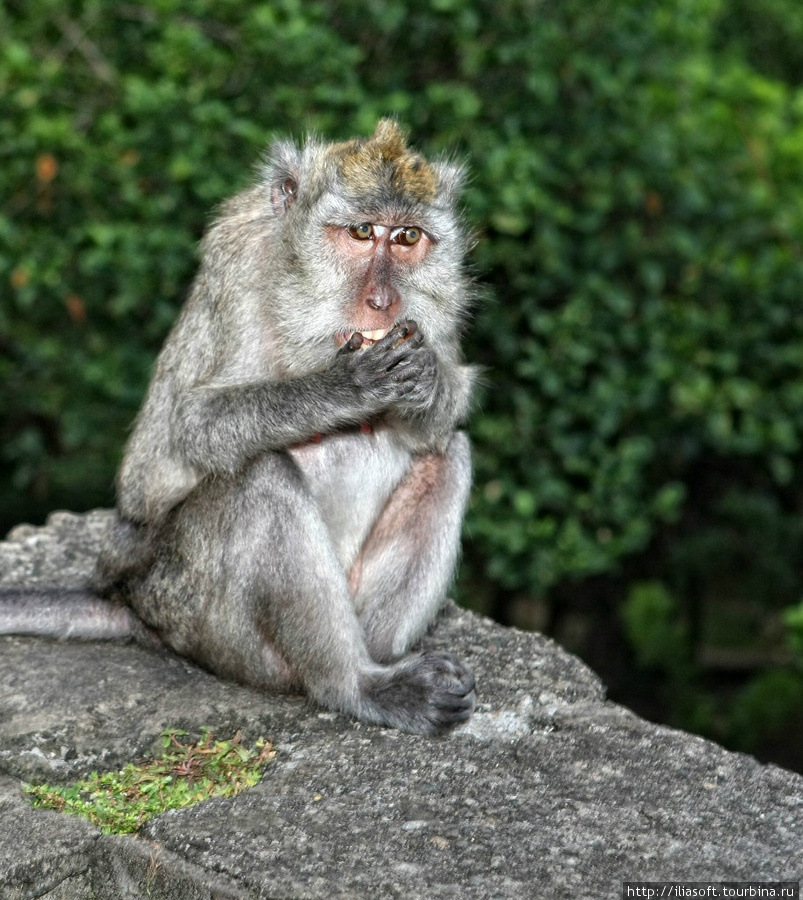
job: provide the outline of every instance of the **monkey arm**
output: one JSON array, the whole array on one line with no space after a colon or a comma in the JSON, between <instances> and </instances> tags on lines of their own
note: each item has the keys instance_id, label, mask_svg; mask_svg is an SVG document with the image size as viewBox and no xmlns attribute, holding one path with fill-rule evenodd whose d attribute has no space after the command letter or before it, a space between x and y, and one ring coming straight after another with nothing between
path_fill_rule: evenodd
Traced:
<instances>
[{"instance_id":1,"label":"monkey arm","mask_svg":"<svg viewBox=\"0 0 803 900\"><path fill-rule=\"evenodd\" d=\"M178 400L173 418L173 441L175 448L185 461L202 473L235 473L248 461L264 451L285 449L310 439L313 435L360 423L366 416L365 404L354 403L353 394L325 372L289 380L215 387L203 386L190 389Z\"/></svg>"},{"instance_id":2,"label":"monkey arm","mask_svg":"<svg viewBox=\"0 0 803 900\"><path fill-rule=\"evenodd\" d=\"M387 341L368 352L356 352L349 348L338 353L329 367L321 371L284 380L270 380L229 385L199 385L184 390L176 399L171 422L172 446L183 461L202 474L237 472L248 460L267 450L283 450L310 439L313 435L359 424L389 409L417 388L418 368L410 362L414 355L408 347Z\"/></svg>"}]
</instances>

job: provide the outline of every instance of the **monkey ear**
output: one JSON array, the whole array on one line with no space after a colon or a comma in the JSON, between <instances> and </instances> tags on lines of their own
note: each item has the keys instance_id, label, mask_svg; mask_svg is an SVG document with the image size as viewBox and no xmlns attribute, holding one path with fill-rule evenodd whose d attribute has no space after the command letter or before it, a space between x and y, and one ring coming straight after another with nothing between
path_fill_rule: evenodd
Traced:
<instances>
[{"instance_id":1,"label":"monkey ear","mask_svg":"<svg viewBox=\"0 0 803 900\"><path fill-rule=\"evenodd\" d=\"M298 182L292 175L288 175L282 179L275 181L271 186L271 200L275 213L280 214L287 210L295 201L298 188Z\"/></svg>"},{"instance_id":2,"label":"monkey ear","mask_svg":"<svg viewBox=\"0 0 803 900\"><path fill-rule=\"evenodd\" d=\"M299 173L301 166L301 156L299 150L292 144L288 142L278 142L269 149L261 174L263 182L268 187L272 208L277 216L283 215L297 199L299 183Z\"/></svg>"},{"instance_id":3,"label":"monkey ear","mask_svg":"<svg viewBox=\"0 0 803 900\"><path fill-rule=\"evenodd\" d=\"M466 168L460 164L449 161L443 161L436 164L436 169L438 177L439 189L439 194L445 198L450 205L456 203L464 183L466 176Z\"/></svg>"}]
</instances>

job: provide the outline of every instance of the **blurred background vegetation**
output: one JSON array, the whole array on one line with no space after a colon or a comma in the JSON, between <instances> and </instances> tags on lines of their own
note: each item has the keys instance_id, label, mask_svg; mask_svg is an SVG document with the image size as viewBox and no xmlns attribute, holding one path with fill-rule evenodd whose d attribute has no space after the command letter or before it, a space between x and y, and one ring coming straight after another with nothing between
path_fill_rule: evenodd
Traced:
<instances>
[{"instance_id":1,"label":"blurred background vegetation","mask_svg":"<svg viewBox=\"0 0 803 900\"><path fill-rule=\"evenodd\" d=\"M44 518L54 507L80 510L113 503L113 475L155 357L193 275L198 240L215 204L245 184L270 137L314 131L337 138L371 132L379 115L396 114L427 152L452 151L469 161L474 176L465 195L466 217L479 233L474 265L487 290L469 337L468 355L488 369L472 424L477 474L457 595L462 602L508 623L545 630L601 672L613 697L648 715L803 771L803 89L803 7L798 0L346 0L339 2L287 0L5 0L0 7L0 529Z\"/></svg>"}]
</instances>

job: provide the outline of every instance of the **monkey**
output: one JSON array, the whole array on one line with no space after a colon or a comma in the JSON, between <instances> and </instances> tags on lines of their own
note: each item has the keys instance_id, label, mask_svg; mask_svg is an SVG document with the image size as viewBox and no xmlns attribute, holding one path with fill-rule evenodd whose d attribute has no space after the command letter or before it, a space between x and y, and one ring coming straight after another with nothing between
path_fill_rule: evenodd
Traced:
<instances>
[{"instance_id":1,"label":"monkey","mask_svg":"<svg viewBox=\"0 0 803 900\"><path fill-rule=\"evenodd\" d=\"M278 140L270 146L253 185L225 202L201 241L200 265L185 304L162 349L118 470L115 524L98 560L91 596L57 597L34 608L7 592L0 609L0 633L51 633L97 639L132 634L168 647L222 677L270 691L303 691L317 704L367 722L422 735L440 735L468 720L477 704L471 669L451 654L413 650L441 608L454 575L471 481L471 446L460 427L468 412L477 371L463 360L460 341L473 296L465 261L469 242L457 206L464 168L448 159L429 160L408 145L408 136L395 119L382 119L371 136L339 142Z\"/></svg>"}]
</instances>

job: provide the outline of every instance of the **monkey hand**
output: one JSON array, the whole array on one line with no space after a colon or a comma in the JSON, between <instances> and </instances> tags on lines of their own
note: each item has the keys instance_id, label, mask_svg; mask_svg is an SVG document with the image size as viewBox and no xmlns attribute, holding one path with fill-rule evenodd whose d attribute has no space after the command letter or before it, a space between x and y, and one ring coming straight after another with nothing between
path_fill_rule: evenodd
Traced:
<instances>
[{"instance_id":1,"label":"monkey hand","mask_svg":"<svg viewBox=\"0 0 803 900\"><path fill-rule=\"evenodd\" d=\"M398 324L379 340L362 349L365 341L359 332L354 333L337 355L337 363L345 368L359 396L369 398L376 406L370 412L377 412L392 406L417 409L430 403L437 385L437 358L434 352L425 345L423 336L413 320Z\"/></svg>"}]
</instances>

